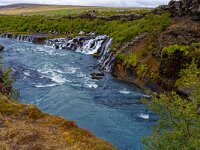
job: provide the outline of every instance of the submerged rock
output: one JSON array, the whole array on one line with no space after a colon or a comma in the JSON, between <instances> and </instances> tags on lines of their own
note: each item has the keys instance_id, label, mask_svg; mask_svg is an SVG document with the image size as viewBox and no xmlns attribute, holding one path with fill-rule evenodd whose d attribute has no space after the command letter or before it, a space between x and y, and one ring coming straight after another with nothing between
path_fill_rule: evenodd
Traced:
<instances>
[{"instance_id":1,"label":"submerged rock","mask_svg":"<svg viewBox=\"0 0 200 150\"><path fill-rule=\"evenodd\" d=\"M104 73L103 71L95 71L95 72L91 74L91 78L94 79L98 80L103 79Z\"/></svg>"},{"instance_id":2,"label":"submerged rock","mask_svg":"<svg viewBox=\"0 0 200 150\"><path fill-rule=\"evenodd\" d=\"M4 48L1 44L0 46L0 50L1 52Z\"/></svg>"}]
</instances>

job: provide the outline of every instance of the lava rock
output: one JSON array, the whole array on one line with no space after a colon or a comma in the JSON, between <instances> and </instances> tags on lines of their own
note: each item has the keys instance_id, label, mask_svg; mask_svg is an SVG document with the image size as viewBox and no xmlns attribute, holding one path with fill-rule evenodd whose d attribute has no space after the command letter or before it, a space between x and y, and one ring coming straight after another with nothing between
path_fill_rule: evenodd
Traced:
<instances>
[{"instance_id":1,"label":"lava rock","mask_svg":"<svg viewBox=\"0 0 200 150\"><path fill-rule=\"evenodd\" d=\"M104 73L99 71L92 73L91 76L104 76Z\"/></svg>"},{"instance_id":2,"label":"lava rock","mask_svg":"<svg viewBox=\"0 0 200 150\"><path fill-rule=\"evenodd\" d=\"M176 17L189 16L193 16L191 17L198 21L200 20L200 1L198 0L183 0L177 1L171 0L168 5L162 8L163 9L167 10L171 12L172 16Z\"/></svg>"},{"instance_id":3,"label":"lava rock","mask_svg":"<svg viewBox=\"0 0 200 150\"><path fill-rule=\"evenodd\" d=\"M92 79L99 80L103 79L103 77L94 75L93 77L92 75Z\"/></svg>"},{"instance_id":4,"label":"lava rock","mask_svg":"<svg viewBox=\"0 0 200 150\"><path fill-rule=\"evenodd\" d=\"M104 73L104 72L99 71L95 71L95 72L91 74L91 78L94 79L98 80L103 79Z\"/></svg>"}]
</instances>

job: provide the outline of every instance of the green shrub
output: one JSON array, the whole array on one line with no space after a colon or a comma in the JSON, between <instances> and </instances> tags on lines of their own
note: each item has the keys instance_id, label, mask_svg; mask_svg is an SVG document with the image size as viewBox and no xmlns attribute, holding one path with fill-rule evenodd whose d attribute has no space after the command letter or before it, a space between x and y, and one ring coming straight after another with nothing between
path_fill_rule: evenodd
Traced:
<instances>
[{"instance_id":1,"label":"green shrub","mask_svg":"<svg viewBox=\"0 0 200 150\"><path fill-rule=\"evenodd\" d=\"M162 56L166 54L168 55L168 57L172 56L176 51L183 52L184 56L192 56L192 57L196 55L197 54L200 54L200 43L193 43L190 45L179 45L177 44L168 46L164 48L163 48L162 52ZM198 55L199 58L200 55Z\"/></svg>"},{"instance_id":2,"label":"green shrub","mask_svg":"<svg viewBox=\"0 0 200 150\"><path fill-rule=\"evenodd\" d=\"M146 102L149 106L151 110L157 113L159 117L158 124L155 126L151 136L144 139L143 142L145 145L145 149L150 150L180 150L178 149L187 150L195 150L199 149L200 145L200 118L198 110L198 105L200 102L200 97L199 95L200 89L198 86L198 92L192 95L193 99L190 101L184 99L174 93L171 94L171 96L162 94L162 95L154 97L151 102L147 101Z\"/></svg>"},{"instance_id":3,"label":"green shrub","mask_svg":"<svg viewBox=\"0 0 200 150\"><path fill-rule=\"evenodd\" d=\"M135 54L131 54L127 55L123 54L118 54L116 57L117 60L121 60L125 66L130 67L135 67L137 65L138 59L137 55Z\"/></svg>"},{"instance_id":4,"label":"green shrub","mask_svg":"<svg viewBox=\"0 0 200 150\"><path fill-rule=\"evenodd\" d=\"M194 86L198 84L200 85L200 70L197 65L197 62L196 64L194 60L186 69L181 70L180 75L181 78L176 81L176 87L183 87Z\"/></svg>"},{"instance_id":5,"label":"green shrub","mask_svg":"<svg viewBox=\"0 0 200 150\"><path fill-rule=\"evenodd\" d=\"M3 89L0 89L3 91L0 91L1 92L5 94L10 95L13 99L18 100L20 95L18 90L17 90L13 88L13 84L15 81L11 76L12 70L13 72L12 68L8 68L6 69L2 69L2 73L1 77L3 86Z\"/></svg>"}]
</instances>

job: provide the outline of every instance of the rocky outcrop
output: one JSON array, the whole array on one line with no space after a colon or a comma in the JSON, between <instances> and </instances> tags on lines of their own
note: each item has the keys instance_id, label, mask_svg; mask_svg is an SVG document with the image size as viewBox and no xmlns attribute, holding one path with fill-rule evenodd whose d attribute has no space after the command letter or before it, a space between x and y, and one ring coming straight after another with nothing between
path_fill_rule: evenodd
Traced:
<instances>
[{"instance_id":1,"label":"rocky outcrop","mask_svg":"<svg viewBox=\"0 0 200 150\"><path fill-rule=\"evenodd\" d=\"M75 16L70 16L72 15L68 16L67 16L63 18L72 19L78 18L87 19L100 19L108 21L118 20L122 19L121 20L131 21L140 19L144 17L146 15L144 14L133 14L135 13L127 14L118 14L110 16L99 16L97 15L93 12L89 12Z\"/></svg>"},{"instance_id":2,"label":"rocky outcrop","mask_svg":"<svg viewBox=\"0 0 200 150\"><path fill-rule=\"evenodd\" d=\"M200 1L198 0L181 0L177 1L173 0L171 1L170 1L168 5L164 7L164 9L169 10L171 12L172 16L173 16L177 17L176 16L180 17L185 16L193 16L191 17L195 20L200 20Z\"/></svg>"}]
</instances>

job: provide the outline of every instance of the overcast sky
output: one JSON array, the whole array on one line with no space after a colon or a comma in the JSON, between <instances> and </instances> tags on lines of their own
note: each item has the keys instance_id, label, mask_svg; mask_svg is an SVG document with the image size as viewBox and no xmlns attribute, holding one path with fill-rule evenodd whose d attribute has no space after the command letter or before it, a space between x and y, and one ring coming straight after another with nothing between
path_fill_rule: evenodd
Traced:
<instances>
[{"instance_id":1,"label":"overcast sky","mask_svg":"<svg viewBox=\"0 0 200 150\"><path fill-rule=\"evenodd\" d=\"M50 4L67 5L79 5L96 6L104 6L121 7L153 7L164 4L166 4L171 0L0 0L0 5L14 4L17 3L31 3L46 4Z\"/></svg>"}]
</instances>

